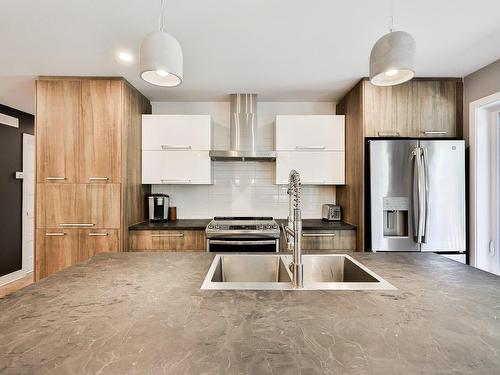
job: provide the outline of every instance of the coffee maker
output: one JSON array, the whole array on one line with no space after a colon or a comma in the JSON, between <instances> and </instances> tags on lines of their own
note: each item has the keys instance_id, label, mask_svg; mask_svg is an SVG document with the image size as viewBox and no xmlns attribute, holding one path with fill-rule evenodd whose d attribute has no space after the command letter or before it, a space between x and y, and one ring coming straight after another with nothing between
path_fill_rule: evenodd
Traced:
<instances>
[{"instance_id":1,"label":"coffee maker","mask_svg":"<svg viewBox=\"0 0 500 375\"><path fill-rule=\"evenodd\" d=\"M163 194L152 194L147 197L149 212L149 221L155 222L168 221L169 199L169 195Z\"/></svg>"}]
</instances>

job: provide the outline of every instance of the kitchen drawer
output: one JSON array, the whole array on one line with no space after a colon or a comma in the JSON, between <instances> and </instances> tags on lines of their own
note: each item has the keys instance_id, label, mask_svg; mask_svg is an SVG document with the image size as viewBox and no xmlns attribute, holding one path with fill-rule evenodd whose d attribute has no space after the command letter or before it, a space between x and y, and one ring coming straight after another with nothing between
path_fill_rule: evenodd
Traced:
<instances>
[{"instance_id":1,"label":"kitchen drawer","mask_svg":"<svg viewBox=\"0 0 500 375\"><path fill-rule=\"evenodd\" d=\"M345 117L342 115L306 115L302 116L276 116L276 151L307 150L320 150L345 151Z\"/></svg>"},{"instance_id":2,"label":"kitchen drawer","mask_svg":"<svg viewBox=\"0 0 500 375\"><path fill-rule=\"evenodd\" d=\"M38 249L35 259L35 263L37 279L40 279L73 265L78 262L78 253L79 229L46 228L48 229L36 229L36 245Z\"/></svg>"},{"instance_id":3,"label":"kitchen drawer","mask_svg":"<svg viewBox=\"0 0 500 375\"><path fill-rule=\"evenodd\" d=\"M87 229L79 231L79 244L78 261L80 262L84 261L101 252L116 252L120 251L119 230L111 229Z\"/></svg>"},{"instance_id":4,"label":"kitchen drawer","mask_svg":"<svg viewBox=\"0 0 500 375\"><path fill-rule=\"evenodd\" d=\"M276 166L276 184L288 184L288 179L290 171L295 168L300 174L302 185L341 185L345 183L345 153L340 151L281 151L277 153Z\"/></svg>"},{"instance_id":5,"label":"kitchen drawer","mask_svg":"<svg viewBox=\"0 0 500 375\"><path fill-rule=\"evenodd\" d=\"M202 150L209 151L211 148L211 119L209 115L143 115L142 120L142 150Z\"/></svg>"},{"instance_id":6,"label":"kitchen drawer","mask_svg":"<svg viewBox=\"0 0 500 375\"><path fill-rule=\"evenodd\" d=\"M37 220L37 228L60 228L65 227L82 228L86 227L93 228L120 228L120 201L121 193L120 184L48 184L41 183L37 184L38 197L36 210Z\"/></svg>"},{"instance_id":7,"label":"kitchen drawer","mask_svg":"<svg viewBox=\"0 0 500 375\"><path fill-rule=\"evenodd\" d=\"M356 251L356 230L336 230L332 231L316 230L305 230L303 232L301 246L302 244L302 250L335 250ZM280 248L282 251L286 251L286 245L283 234L281 235Z\"/></svg>"},{"instance_id":8,"label":"kitchen drawer","mask_svg":"<svg viewBox=\"0 0 500 375\"><path fill-rule=\"evenodd\" d=\"M212 184L211 161L209 155L209 151L142 151L142 184Z\"/></svg>"},{"instance_id":9,"label":"kitchen drawer","mask_svg":"<svg viewBox=\"0 0 500 375\"><path fill-rule=\"evenodd\" d=\"M189 230L183 231L164 230L160 231L129 231L129 245L130 251L206 251L206 239L204 230Z\"/></svg>"}]
</instances>

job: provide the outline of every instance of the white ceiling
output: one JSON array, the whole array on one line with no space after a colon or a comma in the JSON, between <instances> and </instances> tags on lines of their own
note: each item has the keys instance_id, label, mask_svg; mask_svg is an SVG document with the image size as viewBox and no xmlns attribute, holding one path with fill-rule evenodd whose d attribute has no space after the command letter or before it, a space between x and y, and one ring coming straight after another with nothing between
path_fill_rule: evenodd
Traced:
<instances>
[{"instance_id":1,"label":"white ceiling","mask_svg":"<svg viewBox=\"0 0 500 375\"><path fill-rule=\"evenodd\" d=\"M141 81L138 64L126 66L117 63L114 56L117 48L128 48L138 57L141 40L145 34L157 28L160 0L0 0L0 103L34 113L34 78L38 75L76 75L123 76L153 101L202 101L225 100L230 92L257 92L261 101L337 101L359 78L368 75L368 57L373 43L388 30L389 0L167 0L166 30L178 39L184 51L184 83L178 88L158 88ZM394 0L395 28L409 32L415 37L417 45L417 76L464 76L500 58L500 0Z\"/></svg>"}]
</instances>

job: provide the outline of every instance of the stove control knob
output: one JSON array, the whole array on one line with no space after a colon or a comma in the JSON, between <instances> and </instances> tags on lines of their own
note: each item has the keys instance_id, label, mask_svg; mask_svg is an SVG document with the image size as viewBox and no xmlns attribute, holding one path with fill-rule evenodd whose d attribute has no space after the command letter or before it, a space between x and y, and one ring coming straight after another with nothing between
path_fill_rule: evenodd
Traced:
<instances>
[{"instance_id":1,"label":"stove control knob","mask_svg":"<svg viewBox=\"0 0 500 375\"><path fill-rule=\"evenodd\" d=\"M219 230L220 229L220 225L216 224L215 227L216 230Z\"/></svg>"},{"instance_id":2,"label":"stove control knob","mask_svg":"<svg viewBox=\"0 0 500 375\"><path fill-rule=\"evenodd\" d=\"M209 224L208 227L208 229L212 229L215 227L211 224Z\"/></svg>"},{"instance_id":3,"label":"stove control knob","mask_svg":"<svg viewBox=\"0 0 500 375\"><path fill-rule=\"evenodd\" d=\"M273 227L273 229L278 229L279 228L278 224L274 224Z\"/></svg>"},{"instance_id":4,"label":"stove control knob","mask_svg":"<svg viewBox=\"0 0 500 375\"><path fill-rule=\"evenodd\" d=\"M271 229L271 225L269 224L267 224L266 227L266 229Z\"/></svg>"}]
</instances>

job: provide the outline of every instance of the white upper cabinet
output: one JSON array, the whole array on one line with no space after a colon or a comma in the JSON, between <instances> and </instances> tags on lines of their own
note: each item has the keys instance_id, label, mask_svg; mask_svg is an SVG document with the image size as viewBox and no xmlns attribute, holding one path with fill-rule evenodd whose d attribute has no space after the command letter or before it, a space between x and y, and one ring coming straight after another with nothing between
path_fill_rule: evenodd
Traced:
<instances>
[{"instance_id":1,"label":"white upper cabinet","mask_svg":"<svg viewBox=\"0 0 500 375\"><path fill-rule=\"evenodd\" d=\"M209 154L211 146L211 117L207 115L143 115L142 120L142 184L212 184L211 160Z\"/></svg>"},{"instance_id":2,"label":"white upper cabinet","mask_svg":"<svg viewBox=\"0 0 500 375\"><path fill-rule=\"evenodd\" d=\"M300 174L302 184L315 185L340 185L345 184L345 117L341 115L305 115L301 116L276 116L275 138L277 154L276 163L276 184L287 184L290 171L295 168Z\"/></svg>"},{"instance_id":3,"label":"white upper cabinet","mask_svg":"<svg viewBox=\"0 0 500 375\"><path fill-rule=\"evenodd\" d=\"M309 151L296 152L292 151L280 151L277 156L276 163L276 184L288 184L288 179L290 171L294 169L298 171L303 185L343 185L345 182L345 153L342 151L325 151L323 152Z\"/></svg>"},{"instance_id":4,"label":"white upper cabinet","mask_svg":"<svg viewBox=\"0 0 500 375\"><path fill-rule=\"evenodd\" d=\"M209 155L209 151L149 151L147 150L142 152L142 184L168 184L172 185L179 184L212 184L211 167L211 161Z\"/></svg>"},{"instance_id":5,"label":"white upper cabinet","mask_svg":"<svg viewBox=\"0 0 500 375\"><path fill-rule=\"evenodd\" d=\"M199 150L207 151L211 149L211 117L208 115L143 115L142 120L142 149L151 151L158 150Z\"/></svg>"},{"instance_id":6,"label":"white upper cabinet","mask_svg":"<svg viewBox=\"0 0 500 375\"><path fill-rule=\"evenodd\" d=\"M345 116L341 115L276 115L275 139L277 151L306 150L320 150L345 151Z\"/></svg>"}]
</instances>

